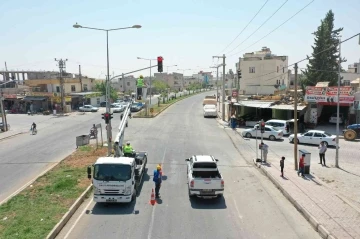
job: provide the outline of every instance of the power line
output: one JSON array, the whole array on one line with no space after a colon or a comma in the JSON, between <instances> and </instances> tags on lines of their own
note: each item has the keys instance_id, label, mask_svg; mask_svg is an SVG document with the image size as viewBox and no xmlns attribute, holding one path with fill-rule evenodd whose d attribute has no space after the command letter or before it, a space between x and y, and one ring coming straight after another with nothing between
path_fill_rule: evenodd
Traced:
<instances>
[{"instance_id":1,"label":"power line","mask_svg":"<svg viewBox=\"0 0 360 239\"><path fill-rule=\"evenodd\" d=\"M297 64L314 57L315 56L331 49L334 47L336 47L342 43L346 42L357 36L360 36L360 33L358 33L342 41L335 44L334 45L327 48L313 55L314 56L307 57L303 59L291 64L284 67L282 68L285 69L286 69ZM267 74L262 75L247 79L247 80L256 79L270 74L277 73L277 71L272 71L274 72L265 73ZM266 81L268 81L267 79Z\"/></svg>"},{"instance_id":2,"label":"power line","mask_svg":"<svg viewBox=\"0 0 360 239\"><path fill-rule=\"evenodd\" d=\"M286 3L287 2L289 1L287 0L273 13L273 14L260 25L260 27L259 27L251 34L243 41L238 45L230 51L227 53L225 54L228 54L236 49L241 45L248 39L253 35L265 24L281 9Z\"/></svg>"},{"instance_id":3,"label":"power line","mask_svg":"<svg viewBox=\"0 0 360 239\"><path fill-rule=\"evenodd\" d=\"M241 31L233 40L233 41L230 42L218 55L222 52L223 52L236 40L249 25L255 18L267 3L270 0L267 0L258 11L248 23Z\"/></svg>"},{"instance_id":4,"label":"power line","mask_svg":"<svg viewBox=\"0 0 360 239\"><path fill-rule=\"evenodd\" d=\"M239 54L241 52L242 52L247 49L256 44L268 36L286 23L302 11L312 3L316 0L312 0L311 2L306 5L301 9L285 21L281 24L266 35L251 45L238 52L231 55L229 57Z\"/></svg>"}]
</instances>

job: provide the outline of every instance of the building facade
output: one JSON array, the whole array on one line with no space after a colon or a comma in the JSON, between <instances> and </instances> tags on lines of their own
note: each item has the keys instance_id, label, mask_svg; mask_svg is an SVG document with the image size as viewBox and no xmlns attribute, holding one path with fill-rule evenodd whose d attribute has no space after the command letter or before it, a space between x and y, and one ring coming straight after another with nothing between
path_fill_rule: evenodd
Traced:
<instances>
[{"instance_id":1,"label":"building facade","mask_svg":"<svg viewBox=\"0 0 360 239\"><path fill-rule=\"evenodd\" d=\"M159 80L165 83L171 90L175 90L182 91L184 88L184 75L180 73L175 73L175 72L170 74L166 73L154 73L154 80Z\"/></svg>"},{"instance_id":2,"label":"building facade","mask_svg":"<svg viewBox=\"0 0 360 239\"><path fill-rule=\"evenodd\" d=\"M270 48L264 47L260 51L249 53L245 53L242 58L239 58L239 63L235 65L237 70L241 70L242 74L242 77L240 81L240 91L247 95L265 95L274 94L274 92L280 89L288 87L289 81L289 75L287 66L288 64L288 56L277 56L271 53Z\"/></svg>"}]
</instances>

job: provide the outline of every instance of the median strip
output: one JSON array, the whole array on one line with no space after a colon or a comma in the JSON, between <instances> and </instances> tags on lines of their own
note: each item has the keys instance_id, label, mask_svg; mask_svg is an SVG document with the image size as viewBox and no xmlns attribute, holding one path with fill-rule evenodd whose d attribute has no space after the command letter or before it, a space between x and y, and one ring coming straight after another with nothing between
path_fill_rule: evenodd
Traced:
<instances>
[{"instance_id":1,"label":"median strip","mask_svg":"<svg viewBox=\"0 0 360 239\"><path fill-rule=\"evenodd\" d=\"M145 111L146 110L142 110L137 114L132 117L135 118L154 118L170 106L175 103L186 98L202 93L206 92L204 91L200 91L190 94L183 94L180 96L175 97L177 98L170 99L164 103L163 102L161 97L161 103L153 106L151 107L150 112L152 108L152 111L147 115Z\"/></svg>"},{"instance_id":2,"label":"median strip","mask_svg":"<svg viewBox=\"0 0 360 239\"><path fill-rule=\"evenodd\" d=\"M45 238L54 227L63 217L78 198L91 183L87 177L86 170L87 166L92 164L100 157L105 155L107 151L106 147L100 148L96 150L93 146L80 146L74 153L67 157L51 170L39 178L29 186L0 207L0 238Z\"/></svg>"}]
</instances>

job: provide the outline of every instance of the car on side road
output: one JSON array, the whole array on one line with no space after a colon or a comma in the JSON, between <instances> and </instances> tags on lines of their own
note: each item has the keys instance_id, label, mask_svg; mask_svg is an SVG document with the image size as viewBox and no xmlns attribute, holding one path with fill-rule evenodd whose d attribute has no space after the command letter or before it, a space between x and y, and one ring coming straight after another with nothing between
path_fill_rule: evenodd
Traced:
<instances>
[{"instance_id":1,"label":"car on side road","mask_svg":"<svg viewBox=\"0 0 360 239\"><path fill-rule=\"evenodd\" d=\"M124 111L125 109L125 107L119 104L113 103L115 104L111 104L110 107L113 113L120 113Z\"/></svg>"},{"instance_id":2,"label":"car on side road","mask_svg":"<svg viewBox=\"0 0 360 239\"><path fill-rule=\"evenodd\" d=\"M209 117L214 117L216 118L217 116L217 112L216 105L215 105L209 104L211 105L205 105L203 108L203 114L204 118Z\"/></svg>"},{"instance_id":3,"label":"car on side road","mask_svg":"<svg viewBox=\"0 0 360 239\"><path fill-rule=\"evenodd\" d=\"M91 105L83 105L85 106L79 107L79 111L82 112L96 112L100 109Z\"/></svg>"},{"instance_id":4,"label":"car on side road","mask_svg":"<svg viewBox=\"0 0 360 239\"><path fill-rule=\"evenodd\" d=\"M337 122L337 113L333 113L329 119L329 123L336 124ZM342 113L340 113L339 116L339 124L343 124L344 120L344 117Z\"/></svg>"},{"instance_id":5,"label":"car on side road","mask_svg":"<svg viewBox=\"0 0 360 239\"><path fill-rule=\"evenodd\" d=\"M283 134L284 135L288 135L290 132L290 126L289 122L285 120L272 119L265 122L265 125L268 125L273 127L277 130L282 130Z\"/></svg>"},{"instance_id":6,"label":"car on side road","mask_svg":"<svg viewBox=\"0 0 360 239\"><path fill-rule=\"evenodd\" d=\"M131 104L130 109L131 112L138 112L143 108L142 105L141 105L137 102L135 102Z\"/></svg>"},{"instance_id":7,"label":"car on side road","mask_svg":"<svg viewBox=\"0 0 360 239\"><path fill-rule=\"evenodd\" d=\"M218 159L216 159L210 155L194 155L184 160L187 162L187 169L188 189L189 198L194 196L204 198L210 198L221 197L224 192L224 180L219 170L217 165Z\"/></svg>"},{"instance_id":8,"label":"car on side road","mask_svg":"<svg viewBox=\"0 0 360 239\"><path fill-rule=\"evenodd\" d=\"M318 145L322 142L327 146L335 146L336 144L336 135L332 135L326 132L327 131L315 130L310 130L302 134L298 134L297 136L298 144L307 144ZM294 134L291 134L288 138L290 143L294 143Z\"/></svg>"},{"instance_id":9,"label":"car on side road","mask_svg":"<svg viewBox=\"0 0 360 239\"><path fill-rule=\"evenodd\" d=\"M267 125L265 125L265 131L263 134L263 138L267 138L273 141L281 139L283 136L283 131L279 129L275 129L274 127ZM256 135L259 139L261 136L261 131L259 127L259 123L252 128L248 129L245 130L241 133L243 137L249 138L256 137Z\"/></svg>"}]
</instances>

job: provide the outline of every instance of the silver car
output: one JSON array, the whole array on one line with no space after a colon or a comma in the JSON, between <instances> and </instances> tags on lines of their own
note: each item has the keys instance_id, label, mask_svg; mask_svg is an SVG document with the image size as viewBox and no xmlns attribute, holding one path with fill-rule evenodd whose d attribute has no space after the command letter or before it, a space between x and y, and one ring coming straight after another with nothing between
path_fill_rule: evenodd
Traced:
<instances>
[{"instance_id":1,"label":"silver car","mask_svg":"<svg viewBox=\"0 0 360 239\"><path fill-rule=\"evenodd\" d=\"M263 134L263 138L267 138L271 140L277 140L282 138L283 137L283 133L282 130L278 130L271 126L269 126L265 125L265 131ZM256 137L256 134L259 139L261 136L261 132L259 128L259 126L258 124L254 126L254 128L247 129L242 132L242 136L247 138Z\"/></svg>"}]
</instances>

